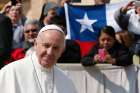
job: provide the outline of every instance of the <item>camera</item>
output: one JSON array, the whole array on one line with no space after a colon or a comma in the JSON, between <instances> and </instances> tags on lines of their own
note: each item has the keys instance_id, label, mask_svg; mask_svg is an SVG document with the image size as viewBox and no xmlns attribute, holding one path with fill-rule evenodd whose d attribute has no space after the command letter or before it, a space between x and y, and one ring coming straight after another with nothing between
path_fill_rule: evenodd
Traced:
<instances>
[{"instance_id":1,"label":"camera","mask_svg":"<svg viewBox=\"0 0 140 93\"><path fill-rule=\"evenodd\" d=\"M17 3L17 1L15 0L11 0L12 4L12 5L16 5Z\"/></svg>"},{"instance_id":2,"label":"camera","mask_svg":"<svg viewBox=\"0 0 140 93\"><path fill-rule=\"evenodd\" d=\"M16 5L17 3L21 3L23 1L21 0L11 0L12 4L12 5Z\"/></svg>"}]
</instances>

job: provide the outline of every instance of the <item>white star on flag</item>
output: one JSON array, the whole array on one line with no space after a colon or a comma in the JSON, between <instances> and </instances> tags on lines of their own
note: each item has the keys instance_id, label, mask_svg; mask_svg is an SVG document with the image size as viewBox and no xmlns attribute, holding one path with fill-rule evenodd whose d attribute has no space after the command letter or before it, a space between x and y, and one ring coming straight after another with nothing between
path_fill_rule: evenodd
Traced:
<instances>
[{"instance_id":1,"label":"white star on flag","mask_svg":"<svg viewBox=\"0 0 140 93\"><path fill-rule=\"evenodd\" d=\"M88 29L92 32L94 32L94 30L92 26L92 23L93 25L96 21L97 23L97 20L90 20L87 15L87 14L86 12L83 19L77 19L75 20L81 24L81 28L80 33L81 33L86 29Z\"/></svg>"}]
</instances>

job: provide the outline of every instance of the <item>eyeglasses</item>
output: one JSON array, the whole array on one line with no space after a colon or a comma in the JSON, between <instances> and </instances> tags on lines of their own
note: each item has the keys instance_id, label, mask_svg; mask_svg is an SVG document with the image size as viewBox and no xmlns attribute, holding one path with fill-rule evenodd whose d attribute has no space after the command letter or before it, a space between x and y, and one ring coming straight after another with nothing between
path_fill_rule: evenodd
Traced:
<instances>
[{"instance_id":1,"label":"eyeglasses","mask_svg":"<svg viewBox=\"0 0 140 93\"><path fill-rule=\"evenodd\" d=\"M31 29L23 31L26 33L33 32L31 33L36 33L37 31L37 29Z\"/></svg>"}]
</instances>

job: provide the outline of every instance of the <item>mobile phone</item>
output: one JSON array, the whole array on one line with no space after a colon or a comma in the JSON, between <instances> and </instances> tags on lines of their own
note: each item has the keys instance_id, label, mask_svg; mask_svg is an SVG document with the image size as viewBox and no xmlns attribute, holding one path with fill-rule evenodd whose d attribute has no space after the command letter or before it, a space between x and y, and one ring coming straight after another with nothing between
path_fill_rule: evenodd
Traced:
<instances>
[{"instance_id":1,"label":"mobile phone","mask_svg":"<svg viewBox=\"0 0 140 93\"><path fill-rule=\"evenodd\" d=\"M104 63L105 59L106 54L105 49L99 49L98 51L99 59L102 63L103 61Z\"/></svg>"}]
</instances>

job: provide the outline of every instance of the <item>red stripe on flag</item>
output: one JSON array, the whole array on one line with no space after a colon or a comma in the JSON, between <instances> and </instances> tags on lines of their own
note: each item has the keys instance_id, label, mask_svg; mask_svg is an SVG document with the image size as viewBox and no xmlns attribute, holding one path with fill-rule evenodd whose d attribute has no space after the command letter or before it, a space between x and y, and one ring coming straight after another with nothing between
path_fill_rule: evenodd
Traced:
<instances>
[{"instance_id":1,"label":"red stripe on flag","mask_svg":"<svg viewBox=\"0 0 140 93\"><path fill-rule=\"evenodd\" d=\"M94 45L95 47L96 42L85 42L77 41L80 46L81 51L81 55L82 57L88 53L89 53L89 52Z\"/></svg>"}]
</instances>

